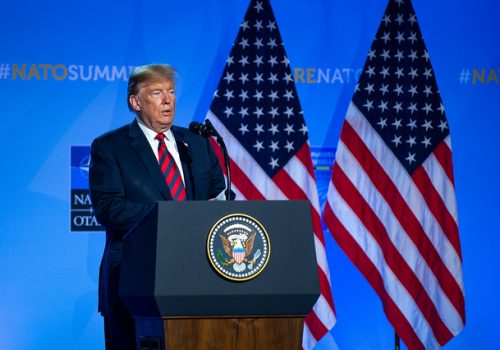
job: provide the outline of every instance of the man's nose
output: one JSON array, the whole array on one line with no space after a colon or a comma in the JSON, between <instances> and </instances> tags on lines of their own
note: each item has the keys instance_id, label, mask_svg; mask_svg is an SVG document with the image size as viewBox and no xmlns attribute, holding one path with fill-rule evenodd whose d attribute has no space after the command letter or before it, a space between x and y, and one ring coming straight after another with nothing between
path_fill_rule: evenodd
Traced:
<instances>
[{"instance_id":1,"label":"man's nose","mask_svg":"<svg viewBox=\"0 0 500 350\"><path fill-rule=\"evenodd\" d=\"M166 104L170 104L172 100L172 98L168 92L164 94L163 95L163 100L162 102Z\"/></svg>"}]
</instances>

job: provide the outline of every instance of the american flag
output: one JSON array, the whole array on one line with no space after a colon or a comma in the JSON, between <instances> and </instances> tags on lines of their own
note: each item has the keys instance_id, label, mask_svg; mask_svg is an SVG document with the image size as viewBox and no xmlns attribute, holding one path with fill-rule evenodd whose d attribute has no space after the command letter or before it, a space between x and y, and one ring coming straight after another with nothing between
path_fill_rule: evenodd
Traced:
<instances>
[{"instance_id":1,"label":"american flag","mask_svg":"<svg viewBox=\"0 0 500 350\"><path fill-rule=\"evenodd\" d=\"M397 333L410 350L421 349L438 349L461 331L465 324L464 291L462 276L462 260L458 231L450 136L444 109L429 58L411 2L407 0L390 0L371 48L343 124L324 213L324 219L335 240L368 280L382 301L385 313Z\"/></svg>"},{"instance_id":2,"label":"american flag","mask_svg":"<svg viewBox=\"0 0 500 350\"><path fill-rule=\"evenodd\" d=\"M233 189L240 200L286 200L305 199L310 200L321 290L321 295L305 322L303 344L304 349L312 349L315 345L333 326L335 322L334 307L331 293L329 271L326 258L324 239L320 217L319 204L308 139L308 132L299 101L289 63L272 9L268 0L257 1L252 0L249 6L228 59L212 103L207 116L226 142L230 158ZM220 148L213 142L216 151L220 157Z\"/></svg>"}]
</instances>

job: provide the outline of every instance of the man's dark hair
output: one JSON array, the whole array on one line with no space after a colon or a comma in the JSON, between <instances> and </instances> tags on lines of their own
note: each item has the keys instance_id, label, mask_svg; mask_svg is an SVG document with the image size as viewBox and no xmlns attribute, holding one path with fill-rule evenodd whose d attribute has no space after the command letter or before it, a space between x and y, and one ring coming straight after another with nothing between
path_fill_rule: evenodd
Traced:
<instances>
[{"instance_id":1,"label":"man's dark hair","mask_svg":"<svg viewBox=\"0 0 500 350\"><path fill-rule=\"evenodd\" d=\"M167 64L151 64L149 65L139 66L134 69L131 74L128 81L128 86L127 101L128 107L130 111L134 111L134 110L130 103L129 99L131 95L136 95L140 89L140 85L144 83L154 83L163 82L167 80L172 80L175 84L175 79L177 74L177 70L173 67Z\"/></svg>"}]
</instances>

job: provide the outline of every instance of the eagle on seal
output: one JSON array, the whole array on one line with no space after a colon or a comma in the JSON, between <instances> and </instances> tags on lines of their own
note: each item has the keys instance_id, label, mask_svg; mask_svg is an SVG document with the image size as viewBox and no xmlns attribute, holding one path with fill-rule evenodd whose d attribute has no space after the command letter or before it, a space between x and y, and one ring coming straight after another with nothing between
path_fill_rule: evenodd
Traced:
<instances>
[{"instance_id":1,"label":"eagle on seal","mask_svg":"<svg viewBox=\"0 0 500 350\"><path fill-rule=\"evenodd\" d=\"M223 236L225 235L219 234L225 253L233 258L225 263L227 265L234 263L240 264L245 261L246 262L252 263L255 261L250 261L246 258L252 251L255 237L257 233L253 232L248 236L244 234L233 234L228 237Z\"/></svg>"}]
</instances>

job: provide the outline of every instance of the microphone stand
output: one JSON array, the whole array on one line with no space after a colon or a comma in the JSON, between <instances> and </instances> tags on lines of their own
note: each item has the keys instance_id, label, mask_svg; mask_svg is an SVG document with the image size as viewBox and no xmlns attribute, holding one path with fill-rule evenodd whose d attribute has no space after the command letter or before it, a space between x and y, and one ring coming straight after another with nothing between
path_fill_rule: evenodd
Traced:
<instances>
[{"instance_id":1,"label":"microphone stand","mask_svg":"<svg viewBox=\"0 0 500 350\"><path fill-rule=\"evenodd\" d=\"M205 124L209 127L210 131L211 134L216 137L216 140L220 146L222 150L224 160L224 164L226 169L227 176L226 177L226 200L231 200L231 180L230 163L228 154L226 146L222 137L221 136L213 126L213 125L209 119L205 119Z\"/></svg>"}]
</instances>

